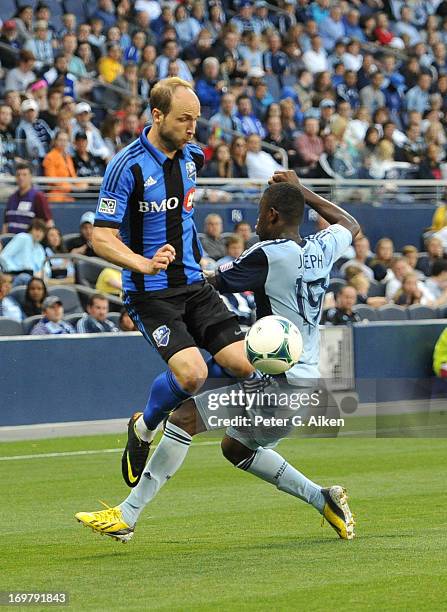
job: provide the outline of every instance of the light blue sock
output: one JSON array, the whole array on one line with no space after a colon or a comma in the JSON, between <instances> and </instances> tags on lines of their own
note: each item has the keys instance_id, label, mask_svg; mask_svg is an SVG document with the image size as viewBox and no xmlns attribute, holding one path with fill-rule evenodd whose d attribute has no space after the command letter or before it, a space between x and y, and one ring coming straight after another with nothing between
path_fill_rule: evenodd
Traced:
<instances>
[{"instance_id":1,"label":"light blue sock","mask_svg":"<svg viewBox=\"0 0 447 612\"><path fill-rule=\"evenodd\" d=\"M283 457L273 450L259 447L252 456L238 464L237 467L251 473L268 482L275 485L278 489L301 499L312 505L322 514L325 502L323 494L321 492L321 487L310 480L288 463Z\"/></svg>"},{"instance_id":2,"label":"light blue sock","mask_svg":"<svg viewBox=\"0 0 447 612\"><path fill-rule=\"evenodd\" d=\"M146 505L155 497L159 490L175 473L181 466L189 449L192 438L187 432L168 421L163 435L155 451L150 459L138 484L120 506L125 522L129 525L133 526Z\"/></svg>"}]
</instances>

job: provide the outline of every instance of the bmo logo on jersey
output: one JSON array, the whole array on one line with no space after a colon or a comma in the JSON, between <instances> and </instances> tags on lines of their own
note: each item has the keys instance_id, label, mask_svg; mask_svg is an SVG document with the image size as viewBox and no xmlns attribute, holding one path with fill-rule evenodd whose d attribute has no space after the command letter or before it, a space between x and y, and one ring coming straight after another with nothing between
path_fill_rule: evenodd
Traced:
<instances>
[{"instance_id":1,"label":"bmo logo on jersey","mask_svg":"<svg viewBox=\"0 0 447 612\"><path fill-rule=\"evenodd\" d=\"M179 199L175 197L164 199L159 203L156 201L149 201L151 202L143 201L139 201L139 212L144 213L154 213L165 212L177 208L179 204Z\"/></svg>"},{"instance_id":2,"label":"bmo logo on jersey","mask_svg":"<svg viewBox=\"0 0 447 612\"><path fill-rule=\"evenodd\" d=\"M170 210L176 209L180 203L177 197L164 198L161 202L153 201L148 202L146 201L139 201L139 212L144 213L165 213ZM195 189L190 189L185 195L183 203L183 208L188 212L192 210L193 206L194 195Z\"/></svg>"}]
</instances>

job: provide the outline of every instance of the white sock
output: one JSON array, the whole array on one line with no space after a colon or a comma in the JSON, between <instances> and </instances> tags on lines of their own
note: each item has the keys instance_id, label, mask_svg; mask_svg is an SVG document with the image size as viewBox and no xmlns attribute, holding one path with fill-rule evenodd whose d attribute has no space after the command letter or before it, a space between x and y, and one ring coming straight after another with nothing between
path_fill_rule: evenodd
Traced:
<instances>
[{"instance_id":1,"label":"white sock","mask_svg":"<svg viewBox=\"0 0 447 612\"><path fill-rule=\"evenodd\" d=\"M273 450L259 447L252 456L238 464L237 467L251 473L268 482L275 485L278 489L301 499L312 505L322 514L325 502L324 497L321 492L321 487L310 480L288 463L283 457Z\"/></svg>"},{"instance_id":2,"label":"white sock","mask_svg":"<svg viewBox=\"0 0 447 612\"><path fill-rule=\"evenodd\" d=\"M154 438L157 431L158 427L153 430L148 429L143 418L142 414L135 423L135 430L140 439L147 442L151 442Z\"/></svg>"},{"instance_id":3,"label":"white sock","mask_svg":"<svg viewBox=\"0 0 447 612\"><path fill-rule=\"evenodd\" d=\"M168 422L163 436L154 453L148 463L138 484L120 506L125 522L130 525L134 525L145 506L155 497L159 490L175 473L181 466L185 458L192 440L191 436L182 429Z\"/></svg>"}]
</instances>

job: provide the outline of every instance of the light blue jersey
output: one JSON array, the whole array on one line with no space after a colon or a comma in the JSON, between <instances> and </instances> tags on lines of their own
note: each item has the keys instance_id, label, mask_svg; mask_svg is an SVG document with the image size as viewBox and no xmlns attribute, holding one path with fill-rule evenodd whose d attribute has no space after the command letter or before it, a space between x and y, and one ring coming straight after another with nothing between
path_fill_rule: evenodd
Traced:
<instances>
[{"instance_id":1,"label":"light blue jersey","mask_svg":"<svg viewBox=\"0 0 447 612\"><path fill-rule=\"evenodd\" d=\"M290 384L298 384L299 379L319 379L319 346L320 342L319 325L325 291L328 287L330 270L352 242L352 236L348 229L336 224L314 235L309 236L299 244L289 239L282 239L259 242L245 252L234 262L221 266L216 279L218 291L225 293L239 292L246 290L254 291L258 318L273 314L286 317L297 326L303 336L303 352L299 362L286 375Z\"/></svg>"}]
</instances>

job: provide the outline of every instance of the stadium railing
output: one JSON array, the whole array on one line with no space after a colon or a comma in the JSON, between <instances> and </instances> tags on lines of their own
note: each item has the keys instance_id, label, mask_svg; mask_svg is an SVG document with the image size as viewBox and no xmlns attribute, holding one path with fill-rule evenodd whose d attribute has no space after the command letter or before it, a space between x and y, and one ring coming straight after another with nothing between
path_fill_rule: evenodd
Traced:
<instances>
[{"instance_id":1,"label":"stadium railing","mask_svg":"<svg viewBox=\"0 0 447 612\"><path fill-rule=\"evenodd\" d=\"M302 184L335 201L348 202L372 202L378 206L382 203L432 203L434 207L437 202L445 198L447 190L447 180L387 179L382 180L368 179L301 179ZM198 188L196 195L196 202L207 201L207 190L212 188L231 193L234 199L257 200L266 185L266 181L262 179L212 178L198 178L197 182ZM77 178L66 178L38 176L34 178L34 183L44 192L53 190L60 183L73 185L73 191L68 194L78 201L97 199L103 177ZM5 200L8 195L16 190L15 177L7 175L0 175L0 201ZM80 183L83 187L82 191L75 188ZM85 189L86 181L90 187Z\"/></svg>"}]
</instances>

